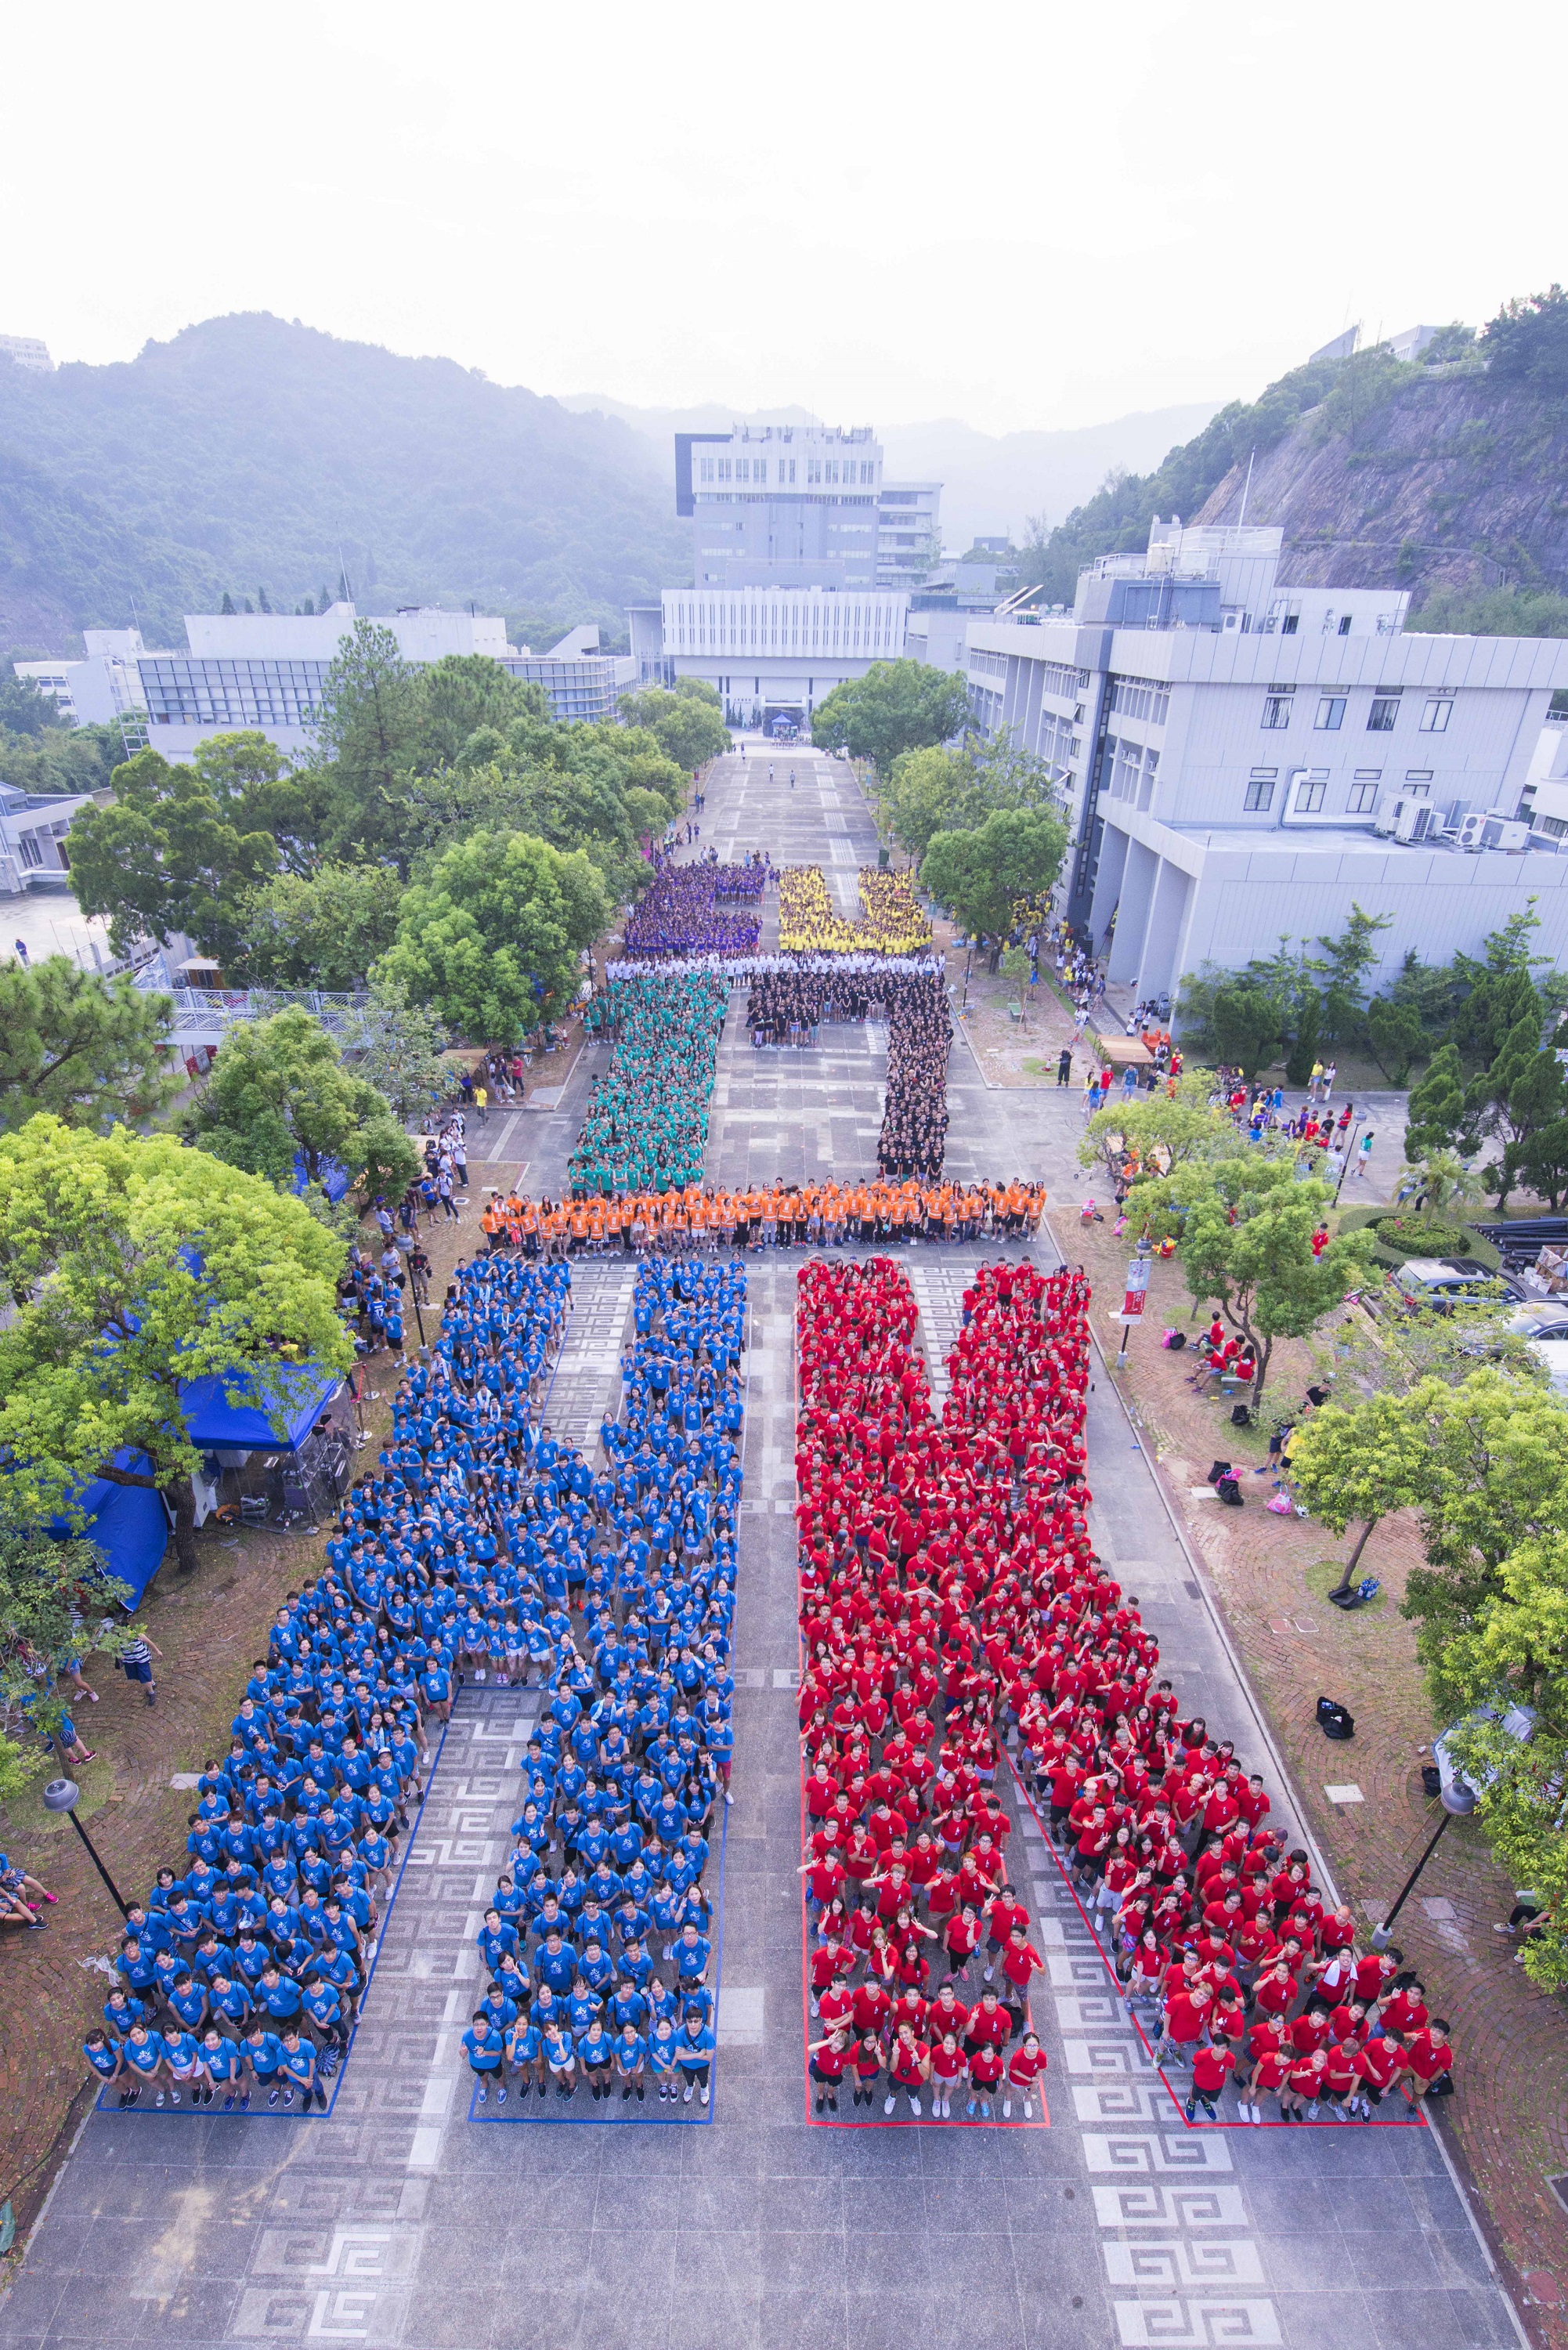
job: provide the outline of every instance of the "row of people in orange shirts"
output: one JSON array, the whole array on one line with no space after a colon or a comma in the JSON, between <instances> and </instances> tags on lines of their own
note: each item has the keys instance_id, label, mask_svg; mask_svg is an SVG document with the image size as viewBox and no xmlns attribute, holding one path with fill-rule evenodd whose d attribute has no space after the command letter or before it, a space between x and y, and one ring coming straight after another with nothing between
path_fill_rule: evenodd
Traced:
<instances>
[{"instance_id":1,"label":"row of people in orange shirts","mask_svg":"<svg viewBox=\"0 0 1568 2350\"><path fill-rule=\"evenodd\" d=\"M659 1194L535 1201L515 1194L494 1194L480 1218L490 1249L521 1248L530 1254L677 1244L682 1238L711 1244L790 1244L893 1237L971 1240L986 1233L1026 1235L1035 1232L1046 1196L1044 1186L1019 1181L971 1184L876 1181L753 1187L744 1191L680 1189Z\"/></svg>"}]
</instances>

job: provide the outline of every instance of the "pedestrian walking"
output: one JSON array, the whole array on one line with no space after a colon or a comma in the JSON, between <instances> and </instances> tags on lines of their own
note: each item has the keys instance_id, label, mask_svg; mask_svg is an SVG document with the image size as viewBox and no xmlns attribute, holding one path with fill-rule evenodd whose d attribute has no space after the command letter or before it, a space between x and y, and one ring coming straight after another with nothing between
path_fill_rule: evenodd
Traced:
<instances>
[{"instance_id":1,"label":"pedestrian walking","mask_svg":"<svg viewBox=\"0 0 1568 2350\"><path fill-rule=\"evenodd\" d=\"M1064 1045L1060 1051L1056 1078L1057 1088L1064 1087L1071 1083L1073 1056L1071 1045Z\"/></svg>"},{"instance_id":2,"label":"pedestrian walking","mask_svg":"<svg viewBox=\"0 0 1568 2350\"><path fill-rule=\"evenodd\" d=\"M156 1684L153 1669L153 1659L161 1659L161 1653L143 1631L139 1634L120 1654L118 1661L128 1680L140 1684L145 1690L147 1706L151 1707L156 1703Z\"/></svg>"},{"instance_id":3,"label":"pedestrian walking","mask_svg":"<svg viewBox=\"0 0 1568 2350\"><path fill-rule=\"evenodd\" d=\"M1362 1138L1357 1149L1355 1176L1356 1180L1364 1180L1366 1174L1375 1138L1372 1132L1368 1131Z\"/></svg>"}]
</instances>

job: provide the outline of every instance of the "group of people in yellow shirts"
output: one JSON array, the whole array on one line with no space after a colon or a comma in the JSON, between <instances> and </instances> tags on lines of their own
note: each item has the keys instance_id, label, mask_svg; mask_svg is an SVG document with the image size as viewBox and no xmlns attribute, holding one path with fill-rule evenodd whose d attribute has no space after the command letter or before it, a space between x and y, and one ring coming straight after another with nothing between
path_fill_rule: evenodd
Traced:
<instances>
[{"instance_id":1,"label":"group of people in yellow shirts","mask_svg":"<svg viewBox=\"0 0 1568 2350\"><path fill-rule=\"evenodd\" d=\"M820 867L787 868L781 876L779 889L780 952L871 954L901 956L919 953L931 946L933 933L929 919L915 900L909 876L862 868L859 875L860 922L846 921L836 909Z\"/></svg>"},{"instance_id":2,"label":"group of people in yellow shirts","mask_svg":"<svg viewBox=\"0 0 1568 2350\"><path fill-rule=\"evenodd\" d=\"M490 1250L519 1249L531 1257L613 1253L674 1253L778 1245L834 1246L844 1243L971 1241L985 1237L1027 1238L1035 1232L1046 1196L1044 1185L1018 1180L1003 1183L874 1180L754 1186L741 1191L693 1186L656 1193L535 1201L514 1194L493 1193L481 1219Z\"/></svg>"}]
</instances>

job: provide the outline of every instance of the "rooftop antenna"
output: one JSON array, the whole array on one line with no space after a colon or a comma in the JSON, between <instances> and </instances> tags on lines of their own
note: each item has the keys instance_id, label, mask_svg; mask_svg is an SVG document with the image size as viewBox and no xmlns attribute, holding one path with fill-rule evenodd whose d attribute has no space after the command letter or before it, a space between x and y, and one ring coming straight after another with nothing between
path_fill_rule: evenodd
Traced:
<instances>
[{"instance_id":1,"label":"rooftop antenna","mask_svg":"<svg viewBox=\"0 0 1568 2350\"><path fill-rule=\"evenodd\" d=\"M1238 530L1244 525L1245 515L1255 459L1255 445L1250 453L1248 470L1242 495L1237 526Z\"/></svg>"}]
</instances>

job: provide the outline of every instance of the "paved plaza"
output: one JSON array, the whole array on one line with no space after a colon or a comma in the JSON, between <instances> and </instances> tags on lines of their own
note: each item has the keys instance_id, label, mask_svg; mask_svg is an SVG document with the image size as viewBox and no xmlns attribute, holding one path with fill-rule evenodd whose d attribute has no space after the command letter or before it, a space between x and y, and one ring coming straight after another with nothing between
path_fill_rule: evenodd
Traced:
<instances>
[{"instance_id":1,"label":"paved plaza","mask_svg":"<svg viewBox=\"0 0 1568 2350\"><path fill-rule=\"evenodd\" d=\"M1011 1847L1049 1965L1033 2008L1046 2052L1049 2127L817 2126L805 2097L794 1518L794 1306L799 1251L752 1261L743 1514L735 1644L737 1746L722 1866L719 2055L711 2112L559 2121L551 2106L476 2119L458 2040L482 1982L473 1938L502 1859L535 1693L470 1688L462 1694L381 1945L353 2052L327 2118L97 2113L88 2120L0 2314L0 2350L76 2345L331 2342L426 2350L1054 2350L1054 2345L1282 2345L1306 2350L1478 2350L1522 2339L1434 2131L1398 2124L1188 2129L1108 1988L1103 1963L1039 1830L1025 1812ZM1292 1826L1288 1793L1256 1711L1116 1398L1102 1377L1088 1406L1093 1528L1099 1552L1140 1605L1182 1701L1269 1778L1277 1814ZM708 1172L727 1185L871 1170L881 1108L884 1031L833 1026L812 1051L753 1050L736 994L720 1050ZM822 865L846 914L876 837L852 775L840 762L756 748L716 772L698 847ZM951 1060L950 1171L1064 1179L1081 1132L1075 1094L989 1088L961 1033ZM575 1268L575 1309L546 1416L575 1441L588 1440L616 1398L632 1276L611 1263ZM491 1119L474 1176L557 1194L599 1053L585 1055L545 1105ZM966 1271L986 1252L917 1249L907 1259L939 1388Z\"/></svg>"}]
</instances>

